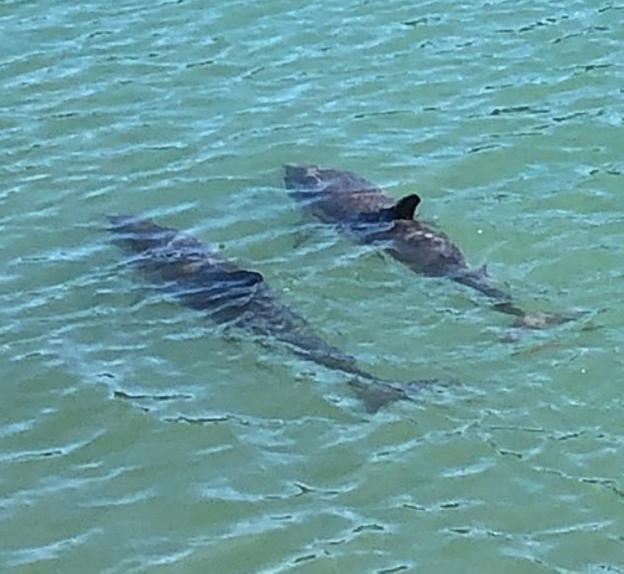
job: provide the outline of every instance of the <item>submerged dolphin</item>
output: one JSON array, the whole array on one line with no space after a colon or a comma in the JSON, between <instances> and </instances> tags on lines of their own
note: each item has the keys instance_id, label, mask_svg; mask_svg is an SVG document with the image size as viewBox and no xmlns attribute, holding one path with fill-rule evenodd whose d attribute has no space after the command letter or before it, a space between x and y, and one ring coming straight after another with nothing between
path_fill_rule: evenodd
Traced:
<instances>
[{"instance_id":1,"label":"submerged dolphin","mask_svg":"<svg viewBox=\"0 0 624 574\"><path fill-rule=\"evenodd\" d=\"M279 300L265 282L261 274L240 268L216 255L196 239L170 228L159 226L150 220L126 216L112 216L110 230L115 234L117 243L136 257L133 261L140 270L163 286L166 292L172 294L185 306L208 313L213 320L219 323L227 323L264 337L278 340L286 345L295 355L351 376L349 383L363 402L367 411L373 413L391 401L409 399L411 393L437 381L428 379L404 383L382 380L362 370L353 357L332 346L316 335L308 323Z\"/></svg>"},{"instance_id":2,"label":"submerged dolphin","mask_svg":"<svg viewBox=\"0 0 624 574\"><path fill-rule=\"evenodd\" d=\"M378 243L384 247L387 253L416 272L429 276L447 277L456 282L471 287L491 299L496 310L517 317L517 324L524 327L539 328L566 320L561 315L544 313L529 314L515 304L510 294L496 286L491 282L484 266L477 269L470 269L462 252L446 234L428 226L414 217L416 208L421 201L419 195L411 194L395 201L379 187L352 172L321 168L314 166L285 165L285 183L292 196L321 221L333 224L359 242L367 244Z\"/></svg>"}]
</instances>

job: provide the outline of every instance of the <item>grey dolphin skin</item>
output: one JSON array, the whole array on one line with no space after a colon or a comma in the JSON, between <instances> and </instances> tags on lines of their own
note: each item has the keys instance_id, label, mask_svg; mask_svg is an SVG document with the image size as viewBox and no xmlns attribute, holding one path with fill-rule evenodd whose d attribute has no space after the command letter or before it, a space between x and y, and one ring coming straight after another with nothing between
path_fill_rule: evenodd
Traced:
<instances>
[{"instance_id":1,"label":"grey dolphin skin","mask_svg":"<svg viewBox=\"0 0 624 574\"><path fill-rule=\"evenodd\" d=\"M362 370L354 358L327 343L317 335L305 320L280 301L264 280L260 273L240 268L216 255L196 239L170 228L159 226L150 220L126 216L112 216L110 230L115 235L115 242L134 257L131 261L146 275L186 306L207 313L216 323L227 323L257 335L280 341L295 355L350 376L349 385L362 401L368 413L373 413L392 401L409 399L412 393L440 381L426 379L403 383L380 379Z\"/></svg>"},{"instance_id":2,"label":"grey dolphin skin","mask_svg":"<svg viewBox=\"0 0 624 574\"><path fill-rule=\"evenodd\" d=\"M352 172L320 168L314 165L306 166L286 165L284 181L291 194L307 210L323 222L333 224L360 243L379 244L390 255L416 272L428 276L445 277L476 290L491 299L495 310L517 317L517 326L533 328L542 328L550 324L559 323L569 319L556 314L543 313L529 314L515 304L510 294L492 284L484 268L470 269L462 252L447 235L428 226L414 217L416 208L420 202L420 197L415 194L408 195L397 201L388 196L381 188Z\"/></svg>"}]
</instances>

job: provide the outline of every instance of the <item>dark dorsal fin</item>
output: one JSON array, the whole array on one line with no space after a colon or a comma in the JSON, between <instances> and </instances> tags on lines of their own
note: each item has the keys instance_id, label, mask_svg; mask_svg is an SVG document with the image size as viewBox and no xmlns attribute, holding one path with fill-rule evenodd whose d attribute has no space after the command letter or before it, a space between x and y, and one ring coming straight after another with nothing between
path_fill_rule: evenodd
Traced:
<instances>
[{"instance_id":1,"label":"dark dorsal fin","mask_svg":"<svg viewBox=\"0 0 624 574\"><path fill-rule=\"evenodd\" d=\"M385 222L399 220L413 220L415 211L421 200L417 194L410 194L400 199L391 207L379 209L378 211L365 212L358 214L358 220L367 223L372 223Z\"/></svg>"},{"instance_id":2,"label":"dark dorsal fin","mask_svg":"<svg viewBox=\"0 0 624 574\"><path fill-rule=\"evenodd\" d=\"M391 208L393 219L408 220L413 220L415 211L421 200L417 194L411 194L402 198Z\"/></svg>"}]
</instances>

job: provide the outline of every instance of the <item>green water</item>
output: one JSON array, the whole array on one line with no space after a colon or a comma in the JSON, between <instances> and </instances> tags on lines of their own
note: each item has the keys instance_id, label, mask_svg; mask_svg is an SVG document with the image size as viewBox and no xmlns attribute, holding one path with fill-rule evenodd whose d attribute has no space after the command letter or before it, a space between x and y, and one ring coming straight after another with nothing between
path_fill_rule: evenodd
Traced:
<instances>
[{"instance_id":1,"label":"green water","mask_svg":"<svg viewBox=\"0 0 624 574\"><path fill-rule=\"evenodd\" d=\"M0 386L0 571L32 573L395 573L624 573L624 430L622 424L624 217L622 209L624 88L624 6L615 0L423 2L332 0L309 4L293 1L5 1L0 6ZM280 347L212 324L199 314L150 295L104 231L104 215L134 212L189 231L244 267L255 269L331 343L356 356L363 367L381 377L405 380L422 377L454 378L461 384L367 416L338 375L295 359ZM508 317L494 313L479 296L449 282L421 277L303 216L283 188L281 164L300 162L353 170L383 186L395 197L416 191L424 198L419 212L451 235L474 265L485 263L528 309L583 312L577 321L541 332L515 333ZM115 399L115 393L146 396L142 400Z\"/></svg>"}]
</instances>

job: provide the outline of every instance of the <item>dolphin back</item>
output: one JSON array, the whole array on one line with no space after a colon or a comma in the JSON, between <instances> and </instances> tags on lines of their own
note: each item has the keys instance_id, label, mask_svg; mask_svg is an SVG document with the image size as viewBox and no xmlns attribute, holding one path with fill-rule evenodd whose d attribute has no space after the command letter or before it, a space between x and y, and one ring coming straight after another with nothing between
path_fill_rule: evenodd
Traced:
<instances>
[{"instance_id":1,"label":"dolphin back","mask_svg":"<svg viewBox=\"0 0 624 574\"><path fill-rule=\"evenodd\" d=\"M158 225L151 220L122 215L108 217L111 224L110 230L115 236L115 241L126 251L135 257L131 261L165 292L174 296L186 306L197 310L208 311L216 322L231 321L241 316L251 303L255 294L264 282L263 276L258 272L241 269L216 257L207 247L196 239L172 229Z\"/></svg>"}]
</instances>

